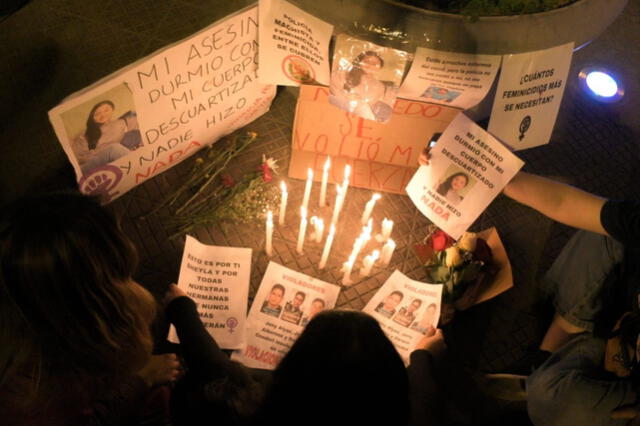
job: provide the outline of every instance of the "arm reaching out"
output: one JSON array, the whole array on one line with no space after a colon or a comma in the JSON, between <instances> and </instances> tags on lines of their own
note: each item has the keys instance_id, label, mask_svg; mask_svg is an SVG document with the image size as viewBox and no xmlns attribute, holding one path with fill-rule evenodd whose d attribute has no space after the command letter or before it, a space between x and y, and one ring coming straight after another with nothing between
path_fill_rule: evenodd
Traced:
<instances>
[{"instance_id":1,"label":"arm reaching out","mask_svg":"<svg viewBox=\"0 0 640 426\"><path fill-rule=\"evenodd\" d=\"M601 223L600 214L606 199L594 195L568 185L557 182L538 176L523 172L519 172L504 189L504 194L521 203L533 208L551 219L570 226L606 235L608 235Z\"/></svg>"}]
</instances>

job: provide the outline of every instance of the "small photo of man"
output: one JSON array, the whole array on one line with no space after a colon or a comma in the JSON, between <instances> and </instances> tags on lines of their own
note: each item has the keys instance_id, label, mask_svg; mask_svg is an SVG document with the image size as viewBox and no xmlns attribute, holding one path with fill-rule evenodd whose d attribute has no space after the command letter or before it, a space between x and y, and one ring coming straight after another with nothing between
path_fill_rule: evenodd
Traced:
<instances>
[{"instance_id":1,"label":"small photo of man","mask_svg":"<svg viewBox=\"0 0 640 426\"><path fill-rule=\"evenodd\" d=\"M418 299L415 299L407 306L402 307L394 317L393 321L407 328L415 319L415 314L422 304L422 300Z\"/></svg>"},{"instance_id":2,"label":"small photo of man","mask_svg":"<svg viewBox=\"0 0 640 426\"><path fill-rule=\"evenodd\" d=\"M303 327L307 325L318 313L322 312L325 308L325 301L320 298L315 298L312 302L309 311L308 315L302 319L302 323L301 324Z\"/></svg>"},{"instance_id":3,"label":"small photo of man","mask_svg":"<svg viewBox=\"0 0 640 426\"><path fill-rule=\"evenodd\" d=\"M388 295L384 300L384 301L379 303L375 310L378 313L387 318L391 318L396 312L395 308L402 300L404 296L402 292L395 290Z\"/></svg>"},{"instance_id":4,"label":"small photo of man","mask_svg":"<svg viewBox=\"0 0 640 426\"><path fill-rule=\"evenodd\" d=\"M282 310L281 303L285 293L285 287L280 284L274 284L267 298L262 305L261 312L278 318Z\"/></svg>"},{"instance_id":5,"label":"small photo of man","mask_svg":"<svg viewBox=\"0 0 640 426\"><path fill-rule=\"evenodd\" d=\"M297 291L293 299L285 304L284 311L282 314L281 319L284 321L290 322L295 324L299 324L302 318L303 312L301 308L303 303L306 298L306 294L301 291Z\"/></svg>"}]
</instances>

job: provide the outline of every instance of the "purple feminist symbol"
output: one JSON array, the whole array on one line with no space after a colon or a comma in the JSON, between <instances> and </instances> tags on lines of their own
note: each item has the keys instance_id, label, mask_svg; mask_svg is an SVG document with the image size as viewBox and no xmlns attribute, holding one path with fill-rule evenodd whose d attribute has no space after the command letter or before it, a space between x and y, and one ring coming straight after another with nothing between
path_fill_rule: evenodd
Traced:
<instances>
[{"instance_id":1,"label":"purple feminist symbol","mask_svg":"<svg viewBox=\"0 0 640 426\"><path fill-rule=\"evenodd\" d=\"M233 334L234 328L236 328L238 324L238 320L234 317L229 317L226 322L226 326L231 334L232 332Z\"/></svg>"}]
</instances>

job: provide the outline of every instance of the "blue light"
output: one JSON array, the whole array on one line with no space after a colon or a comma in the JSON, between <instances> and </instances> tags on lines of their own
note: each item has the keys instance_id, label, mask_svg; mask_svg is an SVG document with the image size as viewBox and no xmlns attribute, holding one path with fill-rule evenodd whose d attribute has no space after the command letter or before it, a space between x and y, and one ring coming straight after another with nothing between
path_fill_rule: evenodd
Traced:
<instances>
[{"instance_id":1,"label":"blue light","mask_svg":"<svg viewBox=\"0 0 640 426\"><path fill-rule=\"evenodd\" d=\"M603 72L599 71L594 71L589 73L586 77L586 81L587 85L592 92L597 95L604 97L609 98L617 94L618 90L618 85L616 81L609 75Z\"/></svg>"}]
</instances>

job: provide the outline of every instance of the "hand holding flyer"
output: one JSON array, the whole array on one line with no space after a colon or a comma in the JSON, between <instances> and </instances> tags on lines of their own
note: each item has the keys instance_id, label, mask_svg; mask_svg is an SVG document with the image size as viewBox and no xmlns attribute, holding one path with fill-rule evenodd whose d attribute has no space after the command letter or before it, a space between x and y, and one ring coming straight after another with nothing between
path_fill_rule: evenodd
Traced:
<instances>
[{"instance_id":1,"label":"hand holding flyer","mask_svg":"<svg viewBox=\"0 0 640 426\"><path fill-rule=\"evenodd\" d=\"M247 337L244 349L234 352L232 358L252 368L274 369L291 347L306 325L315 315L324 310L334 308L340 288L336 286L294 271L270 261L247 318Z\"/></svg>"},{"instance_id":2,"label":"hand holding flyer","mask_svg":"<svg viewBox=\"0 0 640 426\"><path fill-rule=\"evenodd\" d=\"M397 270L396 270L367 304L363 310L377 319L381 327L394 345L405 362L409 359L410 354L418 343L431 327L436 329L440 315L442 292L443 286L438 284L428 284L410 279Z\"/></svg>"},{"instance_id":3,"label":"hand holding flyer","mask_svg":"<svg viewBox=\"0 0 640 426\"><path fill-rule=\"evenodd\" d=\"M199 315L205 327L223 349L238 349L245 340L245 324L250 274L251 256L251 249L247 248L221 247L204 245L191 236L187 236L182 261L178 286L197 302ZM169 337L170 341L177 342L175 328L172 328Z\"/></svg>"},{"instance_id":4,"label":"hand holding flyer","mask_svg":"<svg viewBox=\"0 0 640 426\"><path fill-rule=\"evenodd\" d=\"M417 208L435 224L455 239L458 239L520 169L525 164L496 139L461 113L452 121L431 151L430 166L420 167L406 188L408 194Z\"/></svg>"}]
</instances>

